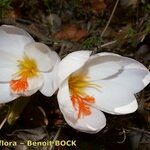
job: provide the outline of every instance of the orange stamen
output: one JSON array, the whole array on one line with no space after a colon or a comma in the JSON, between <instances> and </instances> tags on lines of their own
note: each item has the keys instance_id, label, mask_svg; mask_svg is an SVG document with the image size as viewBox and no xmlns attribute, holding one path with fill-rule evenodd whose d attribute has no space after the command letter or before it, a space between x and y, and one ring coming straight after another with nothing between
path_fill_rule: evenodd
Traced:
<instances>
[{"instance_id":1,"label":"orange stamen","mask_svg":"<svg viewBox=\"0 0 150 150\"><path fill-rule=\"evenodd\" d=\"M91 114L92 112L90 106L90 104L95 103L95 98L91 96L90 97L88 93L86 93L86 88L90 87L93 88L99 89L100 87L100 86L93 83L89 81L89 77L84 73L73 73L75 74L71 74L68 81L69 85L69 92L70 90L72 104L74 108L77 112L77 115L78 119L81 117L87 116Z\"/></svg>"},{"instance_id":2,"label":"orange stamen","mask_svg":"<svg viewBox=\"0 0 150 150\"><path fill-rule=\"evenodd\" d=\"M21 78L17 80L11 80L10 82L10 86L13 91L17 93L20 92L24 92L28 87L28 85L27 78L21 77L23 78Z\"/></svg>"},{"instance_id":3,"label":"orange stamen","mask_svg":"<svg viewBox=\"0 0 150 150\"><path fill-rule=\"evenodd\" d=\"M86 103L94 103L95 101L94 97L90 96L87 96L83 97L77 94L75 94L71 96L71 100L74 108L78 111L78 120L82 115L82 117L87 116L91 114L91 110L89 105Z\"/></svg>"},{"instance_id":4,"label":"orange stamen","mask_svg":"<svg viewBox=\"0 0 150 150\"><path fill-rule=\"evenodd\" d=\"M20 78L16 80L12 79L10 82L10 87L12 91L17 93L21 92L25 92L25 91L28 87L28 83L27 79L36 77L36 75L37 77L39 73L36 62L35 60L25 55L22 59L17 61L18 65L18 71L13 75L18 78Z\"/></svg>"}]
</instances>

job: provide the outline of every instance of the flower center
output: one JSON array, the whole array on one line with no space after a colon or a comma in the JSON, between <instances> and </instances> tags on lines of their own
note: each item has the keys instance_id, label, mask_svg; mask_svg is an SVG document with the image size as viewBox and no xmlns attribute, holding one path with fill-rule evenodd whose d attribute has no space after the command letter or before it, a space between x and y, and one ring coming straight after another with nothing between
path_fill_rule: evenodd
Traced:
<instances>
[{"instance_id":1,"label":"flower center","mask_svg":"<svg viewBox=\"0 0 150 150\"><path fill-rule=\"evenodd\" d=\"M19 70L18 72L19 76L23 77L30 78L34 77L38 75L38 70L37 65L34 59L30 58L26 56L24 56L22 60L18 60L18 64Z\"/></svg>"},{"instance_id":2,"label":"flower center","mask_svg":"<svg viewBox=\"0 0 150 150\"><path fill-rule=\"evenodd\" d=\"M19 92L23 92L28 88L28 84L27 80L28 78L32 78L38 76L39 71L38 70L37 65L34 59L30 58L26 56L24 56L22 60L18 60L18 72L14 75L17 75L17 80L11 80L10 82L10 86L12 90L13 91L18 93Z\"/></svg>"},{"instance_id":3,"label":"flower center","mask_svg":"<svg viewBox=\"0 0 150 150\"><path fill-rule=\"evenodd\" d=\"M72 74L71 76L70 74L69 81L69 88L71 96L71 99L73 106L77 112L78 118L79 119L82 115L82 117L87 116L91 114L91 112L89 104L91 103L95 103L95 98L91 96L88 95L85 91L86 88L89 87L93 87L97 88L98 86L98 85L91 83L93 82L88 81L89 78L84 74Z\"/></svg>"}]
</instances>

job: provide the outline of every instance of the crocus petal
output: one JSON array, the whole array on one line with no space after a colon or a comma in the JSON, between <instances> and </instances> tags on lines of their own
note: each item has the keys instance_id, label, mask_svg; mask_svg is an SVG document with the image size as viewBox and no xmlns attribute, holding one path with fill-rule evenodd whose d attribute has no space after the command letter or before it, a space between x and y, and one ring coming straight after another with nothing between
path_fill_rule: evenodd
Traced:
<instances>
[{"instance_id":1,"label":"crocus petal","mask_svg":"<svg viewBox=\"0 0 150 150\"><path fill-rule=\"evenodd\" d=\"M35 93L42 87L43 83L43 76L42 75L38 75L37 77L27 79L26 83L27 85L27 89L22 89L22 91L15 91L11 89L10 90L12 94L16 94L20 96L30 96Z\"/></svg>"},{"instance_id":2,"label":"crocus petal","mask_svg":"<svg viewBox=\"0 0 150 150\"><path fill-rule=\"evenodd\" d=\"M60 61L60 57L58 55L55 51L51 51L50 57L51 55L51 63L53 66L54 68L55 64L57 66Z\"/></svg>"},{"instance_id":3,"label":"crocus petal","mask_svg":"<svg viewBox=\"0 0 150 150\"><path fill-rule=\"evenodd\" d=\"M1 28L0 26L0 48L9 53L18 57L21 57L23 53L24 47L27 44L31 42L34 42L34 40L27 36L15 34L9 34L2 29Z\"/></svg>"},{"instance_id":4,"label":"crocus petal","mask_svg":"<svg viewBox=\"0 0 150 150\"><path fill-rule=\"evenodd\" d=\"M150 83L150 71L144 78L142 81L143 81L145 87L146 86Z\"/></svg>"},{"instance_id":5,"label":"crocus petal","mask_svg":"<svg viewBox=\"0 0 150 150\"><path fill-rule=\"evenodd\" d=\"M0 50L0 71L1 69L0 78L0 82L6 82L10 81L13 75L13 74L17 72L17 66L16 62L15 57L14 57L11 55L5 52Z\"/></svg>"},{"instance_id":6,"label":"crocus petal","mask_svg":"<svg viewBox=\"0 0 150 150\"><path fill-rule=\"evenodd\" d=\"M31 39L31 41L34 41L32 37L29 35L31 34L29 34L24 30L15 26L11 25L2 25L0 28L5 31L5 32L9 34L13 34L22 35L27 37Z\"/></svg>"},{"instance_id":7,"label":"crocus petal","mask_svg":"<svg viewBox=\"0 0 150 150\"><path fill-rule=\"evenodd\" d=\"M122 71L121 71L114 75L109 78L107 78L116 82L116 84L122 84L122 86L124 86L132 92L135 93L139 92L146 86L150 83L150 73L146 67L144 65L137 61L131 58L125 57L123 57L119 55L112 53L101 53L98 55L104 56L108 56L112 55L113 57L117 57L114 59L118 60L118 63L123 67Z\"/></svg>"},{"instance_id":8,"label":"crocus petal","mask_svg":"<svg viewBox=\"0 0 150 150\"><path fill-rule=\"evenodd\" d=\"M88 74L92 79L93 80L103 79L108 78L117 73L118 73L124 69L139 69L144 70L148 72L147 68L142 64L135 60L127 57L123 57L119 55L114 53L110 53L102 52L103 53L99 53L90 57L89 61L87 62L84 68L88 70ZM100 71L97 71L98 70Z\"/></svg>"},{"instance_id":9,"label":"crocus petal","mask_svg":"<svg viewBox=\"0 0 150 150\"><path fill-rule=\"evenodd\" d=\"M51 49L50 51L49 47L42 43L34 42L32 43L30 43L25 46L24 51L25 49L24 54L30 58L34 58L34 59L37 63L37 64L39 71L47 72L48 71L51 69L52 69L53 65L53 61L51 59Z\"/></svg>"},{"instance_id":10,"label":"crocus petal","mask_svg":"<svg viewBox=\"0 0 150 150\"><path fill-rule=\"evenodd\" d=\"M142 64L134 59L128 57L124 57L120 55L114 53L108 52L102 52L100 53L99 53L93 56L93 58L96 57L97 58L99 56L107 56L114 57L112 58L116 61L122 66L126 69L138 69L147 70L147 68Z\"/></svg>"},{"instance_id":11,"label":"crocus petal","mask_svg":"<svg viewBox=\"0 0 150 150\"><path fill-rule=\"evenodd\" d=\"M124 69L123 71L108 79L108 81L113 81L114 83L122 85L122 87L124 87L129 90L134 94L139 92L146 86L150 83L150 72L147 71L149 70L135 69Z\"/></svg>"},{"instance_id":12,"label":"crocus petal","mask_svg":"<svg viewBox=\"0 0 150 150\"><path fill-rule=\"evenodd\" d=\"M0 76L0 80L1 84L3 82L9 82L12 78L15 73L16 73L16 69L12 68L2 68L1 66L0 70L1 70Z\"/></svg>"},{"instance_id":13,"label":"crocus petal","mask_svg":"<svg viewBox=\"0 0 150 150\"><path fill-rule=\"evenodd\" d=\"M88 75L91 79L89 80L96 80L103 79L112 80L116 82L116 84L122 84L122 86L124 86L129 90L134 93L136 93L142 90L145 86L149 84L150 80L149 73L148 69L142 64L135 60L130 58L124 57L121 56L113 53L101 53L94 55L92 59L91 57L90 59L83 68L82 70L87 69L88 71ZM119 67L120 65L120 69Z\"/></svg>"},{"instance_id":14,"label":"crocus petal","mask_svg":"<svg viewBox=\"0 0 150 150\"><path fill-rule=\"evenodd\" d=\"M93 84L96 84L100 86L100 88L87 88L86 91L87 94L93 96L95 99L95 103L91 105L105 112L113 114L128 114L133 112L137 110L138 107L136 99L134 95L127 89L121 85L108 81L104 80L102 81L97 81ZM122 108L123 110L119 109Z\"/></svg>"},{"instance_id":15,"label":"crocus petal","mask_svg":"<svg viewBox=\"0 0 150 150\"><path fill-rule=\"evenodd\" d=\"M13 55L9 54L11 53L5 52L5 51L0 49L0 67L4 67L9 68L15 67L15 69L17 65L16 62L17 58Z\"/></svg>"},{"instance_id":16,"label":"crocus petal","mask_svg":"<svg viewBox=\"0 0 150 150\"><path fill-rule=\"evenodd\" d=\"M60 87L57 95L58 102L60 109L65 110L69 113L67 114L70 114L72 118L76 118L77 120L77 114L73 106L70 98L70 94L68 85L68 81L66 79Z\"/></svg>"},{"instance_id":17,"label":"crocus petal","mask_svg":"<svg viewBox=\"0 0 150 150\"><path fill-rule=\"evenodd\" d=\"M128 110L129 113L135 112L133 111L136 110L138 106L136 99L134 100L130 103L126 105L119 107L115 108L115 112L121 114L126 114Z\"/></svg>"},{"instance_id":18,"label":"crocus petal","mask_svg":"<svg viewBox=\"0 0 150 150\"><path fill-rule=\"evenodd\" d=\"M40 90L40 91L43 95L48 96L48 97L53 95L58 88L58 85L56 77L57 73L57 70L56 69L52 71L47 73L42 73L42 74L44 78L44 83Z\"/></svg>"},{"instance_id":19,"label":"crocus petal","mask_svg":"<svg viewBox=\"0 0 150 150\"><path fill-rule=\"evenodd\" d=\"M143 70L148 71L146 67L144 65L137 61L131 58L126 57L122 57L121 62L120 60L120 64L125 68L123 69L139 69Z\"/></svg>"},{"instance_id":20,"label":"crocus petal","mask_svg":"<svg viewBox=\"0 0 150 150\"><path fill-rule=\"evenodd\" d=\"M74 128L79 130L83 132L90 133L95 133L101 130L106 124L106 119L103 113L98 110L94 108L91 108L91 115L87 116L86 115L83 119L82 116L79 120L77 117L77 113L72 104L70 97L70 95L68 87L68 83L69 82L65 81L64 82L60 88L58 92L57 98L58 98L59 107L62 112L67 123Z\"/></svg>"},{"instance_id":21,"label":"crocus petal","mask_svg":"<svg viewBox=\"0 0 150 150\"><path fill-rule=\"evenodd\" d=\"M115 74L116 74L121 71L122 67L118 64L113 62L104 62L106 63L97 64L96 66L96 64L92 66L88 67L88 74L87 72L88 78L89 76L91 81L102 79L103 79L107 78Z\"/></svg>"},{"instance_id":22,"label":"crocus petal","mask_svg":"<svg viewBox=\"0 0 150 150\"><path fill-rule=\"evenodd\" d=\"M59 70L58 75L59 83L63 82L66 78L74 72L81 68L86 62L89 58L91 53L91 51L75 51L77 52L73 52L69 54L61 61L59 65L59 69L57 70Z\"/></svg>"},{"instance_id":23,"label":"crocus petal","mask_svg":"<svg viewBox=\"0 0 150 150\"><path fill-rule=\"evenodd\" d=\"M9 84L0 84L0 90L1 88L0 95L0 103L4 103L9 102L17 98L18 97L20 96L16 95L15 95L10 92Z\"/></svg>"},{"instance_id":24,"label":"crocus petal","mask_svg":"<svg viewBox=\"0 0 150 150\"><path fill-rule=\"evenodd\" d=\"M46 73L42 73L42 74L44 77L44 83L41 89L40 90L41 93L46 96L50 96L54 94L54 93L58 88L58 81L57 77L58 69L58 64L60 60L60 59L56 53L54 51L53 53L53 57L51 57L56 59L54 59L55 61L55 66L54 66L52 71Z\"/></svg>"},{"instance_id":25,"label":"crocus petal","mask_svg":"<svg viewBox=\"0 0 150 150\"><path fill-rule=\"evenodd\" d=\"M29 87L28 88L25 92L22 93L22 95L26 96L30 96L35 93L42 87L44 80L42 75L38 75L40 76L29 79L28 80Z\"/></svg>"},{"instance_id":26,"label":"crocus petal","mask_svg":"<svg viewBox=\"0 0 150 150\"><path fill-rule=\"evenodd\" d=\"M89 58L93 58L91 59L96 58L100 56L109 56L113 57L114 60L116 57L116 61L118 61L118 57L120 59L119 57L123 57L120 55L115 53L109 52L102 52L98 53L94 55L93 55Z\"/></svg>"},{"instance_id":27,"label":"crocus petal","mask_svg":"<svg viewBox=\"0 0 150 150\"><path fill-rule=\"evenodd\" d=\"M95 61L104 62L120 62L122 60L122 56L121 55L109 52L100 52L102 53L98 53L96 54L91 56L88 63L90 63L91 60L94 65L95 63Z\"/></svg>"},{"instance_id":28,"label":"crocus petal","mask_svg":"<svg viewBox=\"0 0 150 150\"><path fill-rule=\"evenodd\" d=\"M91 108L91 113L92 111L91 115L87 116L86 116L83 118L81 118L77 120L73 120L73 118L69 116L68 112L67 111L63 111L61 108L61 110L63 113L65 119L68 124L75 129L76 129L82 132L90 133L93 134L91 133L96 133L103 129L105 127L106 123L106 119L103 113L100 111L94 108Z\"/></svg>"},{"instance_id":29,"label":"crocus petal","mask_svg":"<svg viewBox=\"0 0 150 150\"><path fill-rule=\"evenodd\" d=\"M116 56L109 54L111 55L101 55L97 54L95 55L90 57L90 58L82 69L82 70L86 70L88 75L92 81L95 80L103 79L113 75L119 72L120 72L120 69L121 71L123 67L119 64L120 59L117 54L117 56Z\"/></svg>"}]
</instances>

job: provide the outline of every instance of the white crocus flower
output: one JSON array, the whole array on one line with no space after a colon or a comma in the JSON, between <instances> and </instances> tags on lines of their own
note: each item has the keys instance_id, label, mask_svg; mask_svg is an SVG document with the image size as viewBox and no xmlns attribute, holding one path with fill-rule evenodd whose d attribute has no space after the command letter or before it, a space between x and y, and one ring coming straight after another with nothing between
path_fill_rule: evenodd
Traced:
<instances>
[{"instance_id":1,"label":"white crocus flower","mask_svg":"<svg viewBox=\"0 0 150 150\"><path fill-rule=\"evenodd\" d=\"M137 110L138 106L136 99L134 95L135 94L143 89L150 81L150 72L140 63L133 59L125 57L112 53L108 53L102 52L90 57L91 51L78 51L69 54L60 62L58 72L58 77L60 86L58 93L58 100L59 106L67 123L74 128L83 132L91 133L95 133L99 131L106 126L106 119L102 111L112 114L128 114L133 112Z\"/></svg>"},{"instance_id":2,"label":"white crocus flower","mask_svg":"<svg viewBox=\"0 0 150 150\"><path fill-rule=\"evenodd\" d=\"M56 90L57 88L57 84L55 78L57 73L57 69L58 63L60 60L56 52L50 50L49 47L44 44L36 42L33 39L27 32L19 28L13 26L7 25L3 25L1 26L0 27L0 103L8 102L13 100L20 96L29 96L33 94L37 91L40 90L43 94L47 96L51 96Z\"/></svg>"}]
</instances>

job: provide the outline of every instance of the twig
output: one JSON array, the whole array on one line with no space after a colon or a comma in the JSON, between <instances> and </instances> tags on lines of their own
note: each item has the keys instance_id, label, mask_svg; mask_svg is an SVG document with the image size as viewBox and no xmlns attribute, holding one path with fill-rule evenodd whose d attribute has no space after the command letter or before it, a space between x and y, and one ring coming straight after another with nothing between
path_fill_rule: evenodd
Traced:
<instances>
[{"instance_id":1,"label":"twig","mask_svg":"<svg viewBox=\"0 0 150 150\"><path fill-rule=\"evenodd\" d=\"M111 14L111 16L110 16L108 21L103 31L102 32L100 37L104 37L103 36L107 29L113 16L118 4L119 0L117 0Z\"/></svg>"},{"instance_id":2,"label":"twig","mask_svg":"<svg viewBox=\"0 0 150 150\"><path fill-rule=\"evenodd\" d=\"M150 132L143 129L135 128L136 127L131 127L127 129L137 131L150 135Z\"/></svg>"},{"instance_id":3,"label":"twig","mask_svg":"<svg viewBox=\"0 0 150 150\"><path fill-rule=\"evenodd\" d=\"M54 138L53 139L52 143L54 143L60 134L61 130L64 126L64 123L58 130ZM49 150L53 150L55 146L55 144L53 144L49 149Z\"/></svg>"},{"instance_id":4,"label":"twig","mask_svg":"<svg viewBox=\"0 0 150 150\"><path fill-rule=\"evenodd\" d=\"M6 116L2 122L1 121L0 127L0 131L7 120L7 118Z\"/></svg>"},{"instance_id":5,"label":"twig","mask_svg":"<svg viewBox=\"0 0 150 150\"><path fill-rule=\"evenodd\" d=\"M117 42L117 40L115 40L104 44L99 47L103 48L101 47L107 47L105 46L111 45Z\"/></svg>"},{"instance_id":6,"label":"twig","mask_svg":"<svg viewBox=\"0 0 150 150\"><path fill-rule=\"evenodd\" d=\"M116 2L111 14L108 21L107 22L106 26L105 27L100 36L102 38L104 35L110 23L116 9L118 4L119 0L116 0ZM91 54L92 55L97 53L98 48L97 48L93 50ZM99 47L102 47L101 42ZM114 41L114 43L115 43L115 42ZM104 47L104 46L103 45L103 47Z\"/></svg>"},{"instance_id":7,"label":"twig","mask_svg":"<svg viewBox=\"0 0 150 150\"><path fill-rule=\"evenodd\" d=\"M123 129L123 130L121 134L122 136L123 134L123 140L121 141L117 141L117 143L121 144L125 142L126 138L126 132L124 128Z\"/></svg>"}]
</instances>

